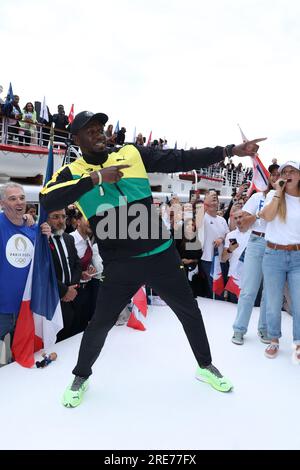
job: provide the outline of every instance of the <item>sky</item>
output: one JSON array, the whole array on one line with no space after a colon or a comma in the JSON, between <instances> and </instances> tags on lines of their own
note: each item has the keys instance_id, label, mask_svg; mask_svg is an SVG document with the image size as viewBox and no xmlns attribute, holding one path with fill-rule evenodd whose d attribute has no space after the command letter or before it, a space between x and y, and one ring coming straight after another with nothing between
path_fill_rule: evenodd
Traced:
<instances>
[{"instance_id":1,"label":"sky","mask_svg":"<svg viewBox=\"0 0 300 470\"><path fill-rule=\"evenodd\" d=\"M248 138L269 137L261 144L260 155L266 165L275 157L281 163L291 159L300 161L300 66L299 61L300 39L300 0L164 0L80 0L0 0L1 71L0 82L4 89L3 98L11 81L14 93L19 95L21 107L28 101L42 101L44 95L52 115L60 103L64 104L67 115L73 102L76 113L85 110L108 113L110 123L126 127L129 141L135 128L148 138L151 130L153 138L165 137L172 148L177 140L178 148L217 146L241 142L238 123Z\"/></svg>"}]
</instances>

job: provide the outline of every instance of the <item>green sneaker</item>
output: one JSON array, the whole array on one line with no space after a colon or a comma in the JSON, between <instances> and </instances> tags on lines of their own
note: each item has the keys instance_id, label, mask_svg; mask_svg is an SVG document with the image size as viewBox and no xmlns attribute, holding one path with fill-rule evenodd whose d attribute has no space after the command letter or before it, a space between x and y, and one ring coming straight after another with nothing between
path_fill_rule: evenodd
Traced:
<instances>
[{"instance_id":1,"label":"green sneaker","mask_svg":"<svg viewBox=\"0 0 300 470\"><path fill-rule=\"evenodd\" d=\"M196 379L200 380L209 384L214 388L219 391L224 392L230 392L233 388L233 384L229 380L224 377L214 365L210 364L209 366L202 368L198 366L196 373Z\"/></svg>"},{"instance_id":2,"label":"green sneaker","mask_svg":"<svg viewBox=\"0 0 300 470\"><path fill-rule=\"evenodd\" d=\"M62 402L64 406L69 407L75 407L81 404L83 397L84 393L87 389L88 387L88 379L83 377L75 376L75 377L71 385L68 386L64 393Z\"/></svg>"}]
</instances>

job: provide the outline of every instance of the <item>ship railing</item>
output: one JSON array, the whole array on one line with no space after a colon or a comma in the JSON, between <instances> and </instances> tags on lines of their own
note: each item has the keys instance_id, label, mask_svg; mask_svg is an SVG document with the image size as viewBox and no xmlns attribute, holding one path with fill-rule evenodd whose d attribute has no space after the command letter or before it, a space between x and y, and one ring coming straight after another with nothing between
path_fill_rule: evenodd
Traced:
<instances>
[{"instance_id":1,"label":"ship railing","mask_svg":"<svg viewBox=\"0 0 300 470\"><path fill-rule=\"evenodd\" d=\"M184 173L187 175L189 174L191 175L195 175L195 170L197 173L197 180L200 181L201 177L210 178L222 181L222 186L238 187L242 184L245 178L245 174L244 171L239 171L235 170L229 171L223 168L207 167L209 168L202 168ZM172 178L174 178L174 174L172 174Z\"/></svg>"},{"instance_id":2,"label":"ship railing","mask_svg":"<svg viewBox=\"0 0 300 470\"><path fill-rule=\"evenodd\" d=\"M46 148L48 147L50 135L50 126L46 126L39 123L32 124L29 129L21 124L26 121L19 120L17 125L10 124L9 118L3 117L0 120L0 132L1 144L15 145L36 146ZM71 141L71 136L70 132L63 130L54 130L54 139L53 144L54 148L65 150L66 145L65 141L67 140Z\"/></svg>"}]
</instances>

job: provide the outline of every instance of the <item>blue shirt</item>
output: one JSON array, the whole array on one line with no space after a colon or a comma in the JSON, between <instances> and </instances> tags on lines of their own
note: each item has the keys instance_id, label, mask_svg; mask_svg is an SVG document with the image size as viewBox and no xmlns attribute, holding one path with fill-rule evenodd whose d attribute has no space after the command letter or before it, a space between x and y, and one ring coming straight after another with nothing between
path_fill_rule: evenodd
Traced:
<instances>
[{"instance_id":1,"label":"blue shirt","mask_svg":"<svg viewBox=\"0 0 300 470\"><path fill-rule=\"evenodd\" d=\"M23 295L33 253L33 247L37 231L37 224L30 227L16 225L11 222L4 213L0 213L0 314L18 314Z\"/></svg>"}]
</instances>

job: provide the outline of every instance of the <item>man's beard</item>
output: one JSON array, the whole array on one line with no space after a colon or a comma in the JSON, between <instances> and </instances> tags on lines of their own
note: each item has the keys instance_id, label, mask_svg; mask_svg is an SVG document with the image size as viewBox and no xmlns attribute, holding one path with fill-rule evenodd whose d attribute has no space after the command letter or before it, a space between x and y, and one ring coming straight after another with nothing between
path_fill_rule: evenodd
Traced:
<instances>
[{"instance_id":1,"label":"man's beard","mask_svg":"<svg viewBox=\"0 0 300 470\"><path fill-rule=\"evenodd\" d=\"M88 163L95 165L103 164L107 159L108 157L108 151L106 148L105 150L97 151L98 152L90 151L87 153L85 152L83 156L84 160Z\"/></svg>"},{"instance_id":2,"label":"man's beard","mask_svg":"<svg viewBox=\"0 0 300 470\"><path fill-rule=\"evenodd\" d=\"M55 237L55 235L62 236L65 230L64 228L62 229L52 229L52 233Z\"/></svg>"}]
</instances>

